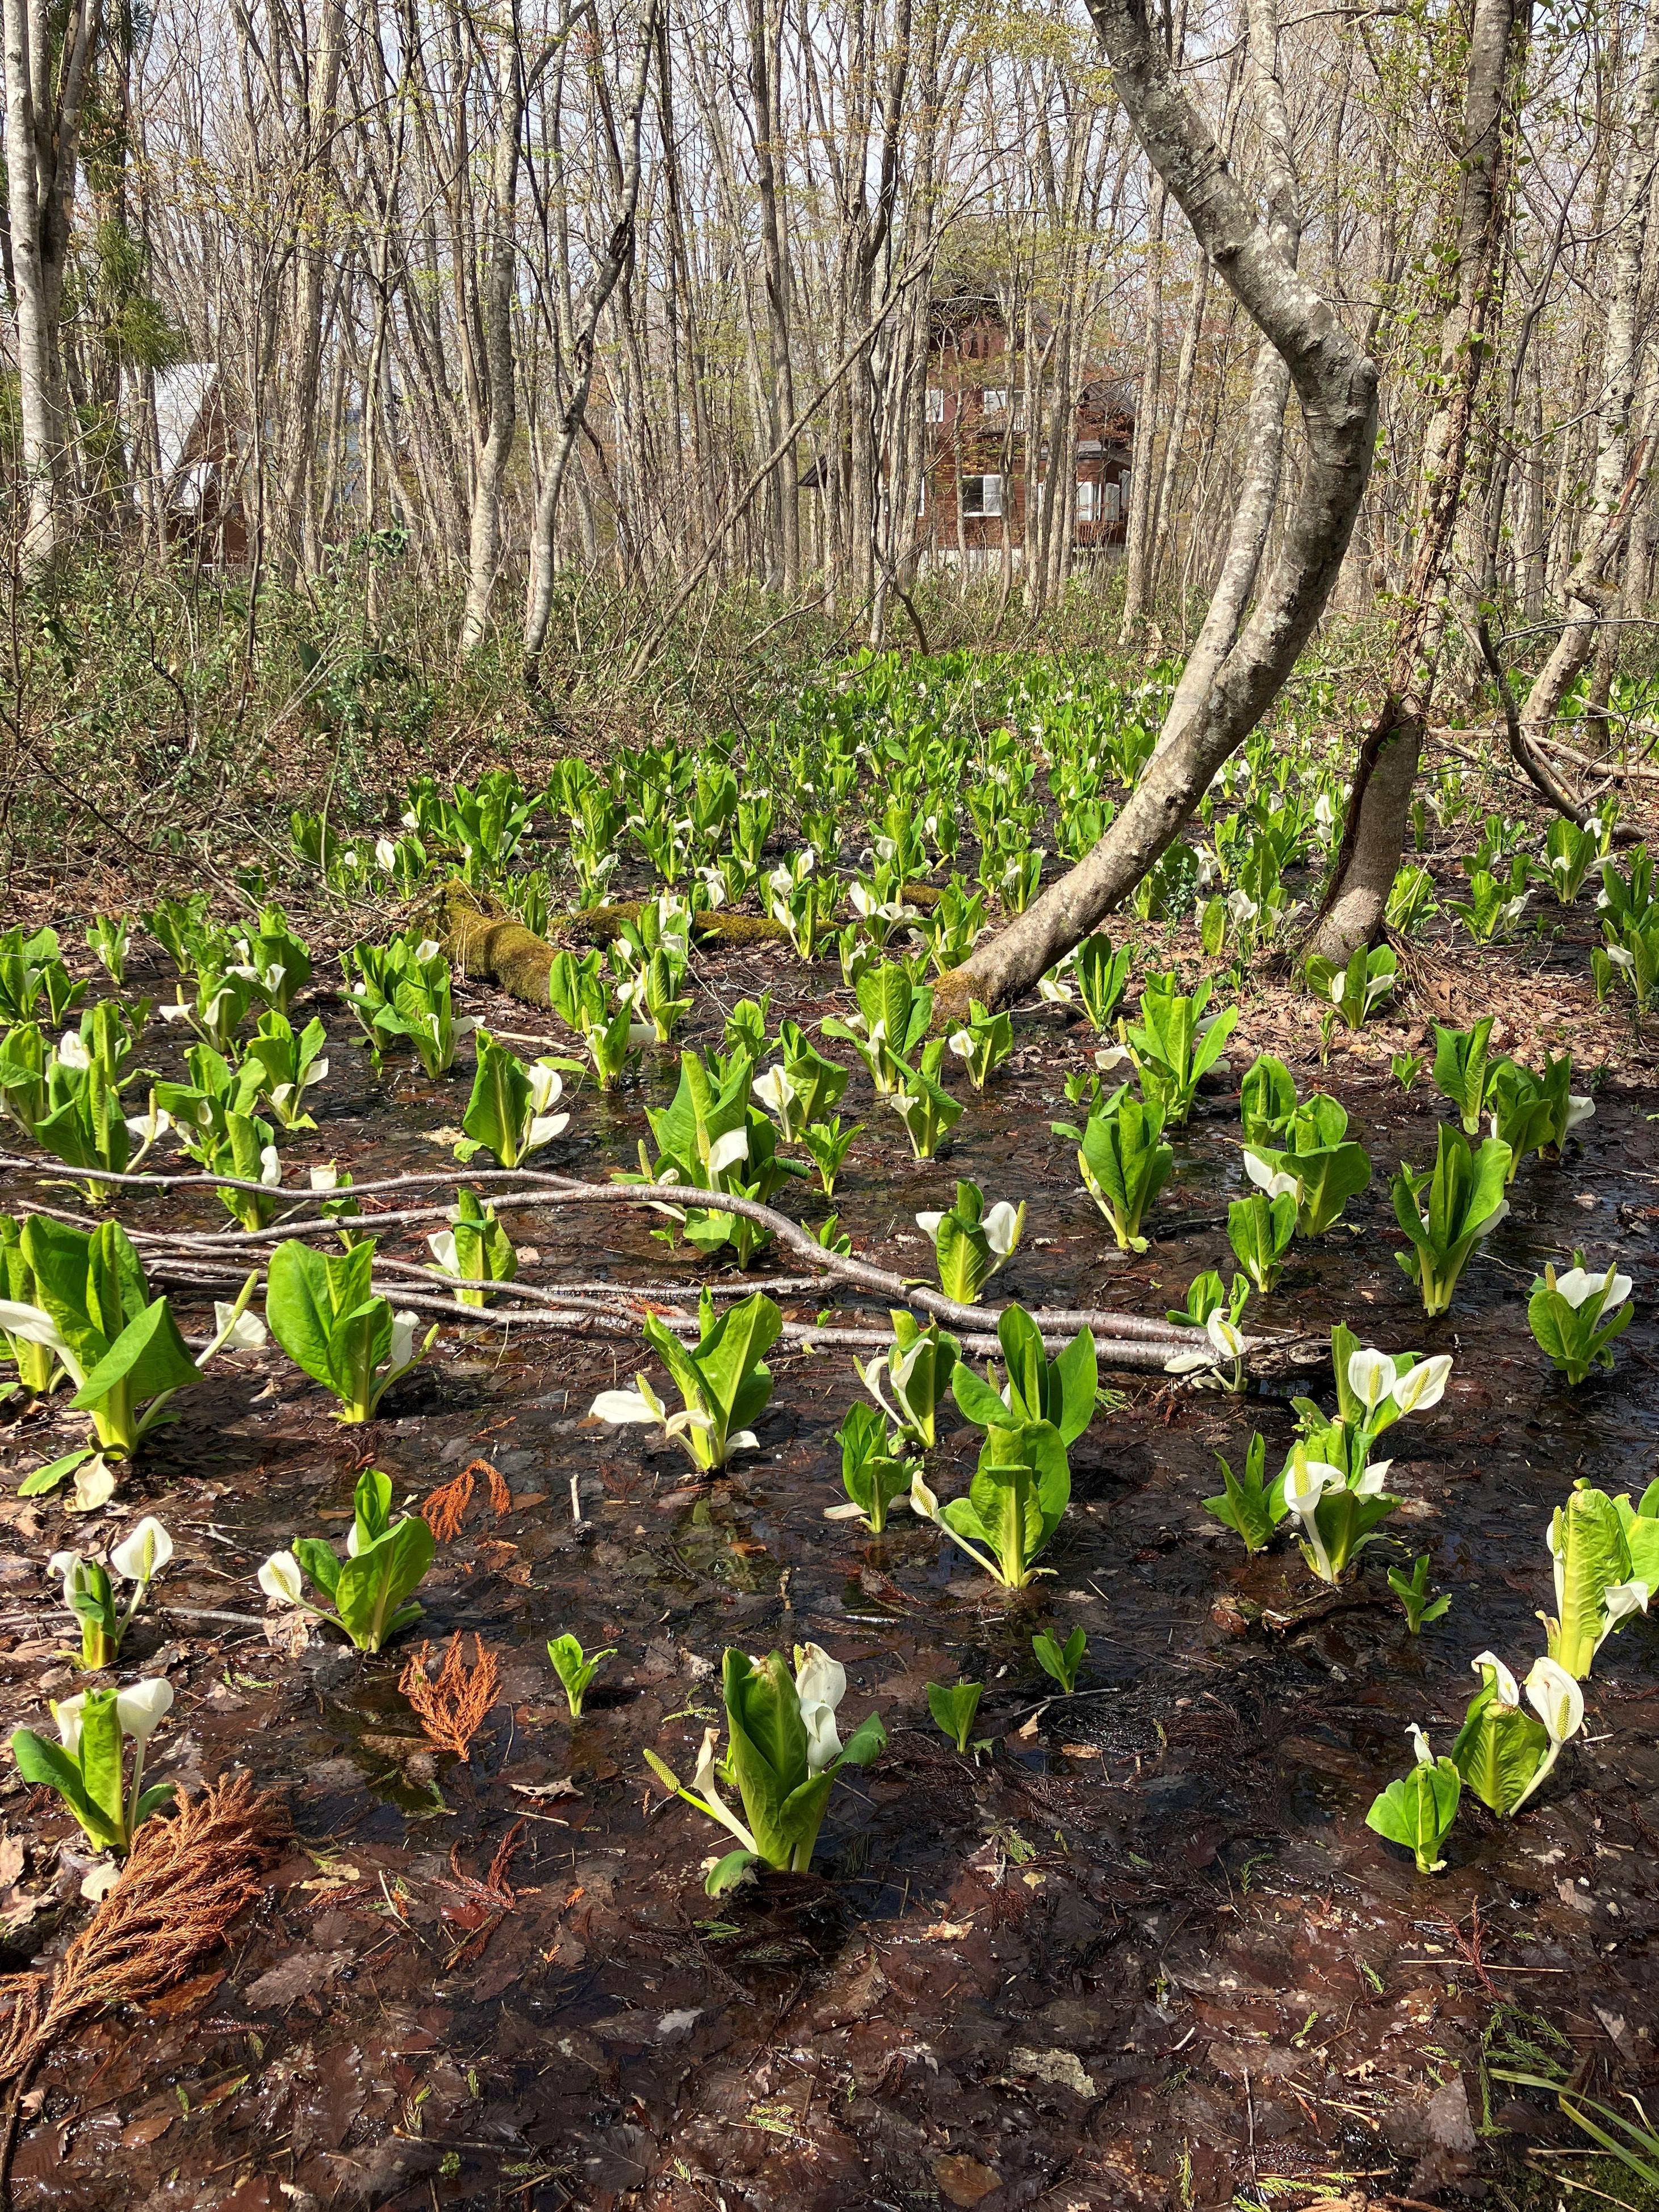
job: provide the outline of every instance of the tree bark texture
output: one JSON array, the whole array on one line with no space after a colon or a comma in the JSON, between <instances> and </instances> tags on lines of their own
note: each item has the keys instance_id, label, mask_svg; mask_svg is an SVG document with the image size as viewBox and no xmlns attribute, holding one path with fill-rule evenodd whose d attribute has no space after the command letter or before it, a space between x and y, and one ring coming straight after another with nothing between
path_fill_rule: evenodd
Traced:
<instances>
[{"instance_id":1,"label":"tree bark texture","mask_svg":"<svg viewBox=\"0 0 1659 2212\"><path fill-rule=\"evenodd\" d=\"M1457 214L1455 290L1441 320L1437 398L1425 432L1420 476L1419 550L1395 637L1386 695L1361 746L1342 836L1310 945L1334 961L1345 962L1358 945L1373 942L1382 928L1388 900L1401 860L1425 727L1446 629L1445 576L1464 479L1476 391L1486 354L1504 201L1504 93L1516 22L1516 0L1475 0L1469 45Z\"/></svg>"},{"instance_id":2,"label":"tree bark texture","mask_svg":"<svg viewBox=\"0 0 1659 2212\"><path fill-rule=\"evenodd\" d=\"M1091 11L1120 96L1146 155L1187 215L1201 249L1285 361L1301 406L1307 446L1299 489L1271 575L1241 636L1179 738L1152 759L1106 835L1082 861L941 982L940 997L952 1012L973 998L998 1006L1027 988L1122 898L1176 837L1220 766L1255 726L1286 680L1336 581L1373 459L1377 374L1370 358L1344 331L1327 303L1299 276L1231 174L1206 124L1179 85L1139 0L1091 0Z\"/></svg>"}]
</instances>

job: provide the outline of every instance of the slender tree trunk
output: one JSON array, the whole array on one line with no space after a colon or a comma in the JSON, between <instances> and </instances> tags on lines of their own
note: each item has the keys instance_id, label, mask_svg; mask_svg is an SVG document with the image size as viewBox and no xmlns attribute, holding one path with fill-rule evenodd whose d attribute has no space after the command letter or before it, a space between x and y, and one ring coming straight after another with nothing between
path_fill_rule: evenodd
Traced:
<instances>
[{"instance_id":1,"label":"slender tree trunk","mask_svg":"<svg viewBox=\"0 0 1659 2212\"><path fill-rule=\"evenodd\" d=\"M477 653L487 635L489 609L501 559L501 495L516 429L515 369L513 325L516 265L515 232L517 181L525 88L521 76L524 64L516 48L504 48L482 306L482 360L487 389L485 433L477 446L470 528L466 589L459 649L464 660Z\"/></svg>"},{"instance_id":2,"label":"slender tree trunk","mask_svg":"<svg viewBox=\"0 0 1659 2212\"><path fill-rule=\"evenodd\" d=\"M1370 468L1376 434L1376 374L1373 362L1346 333L1326 302L1296 274L1235 180L1208 127L1182 88L1136 0L1090 0L1090 8L1120 98L1147 156L1189 219L1200 247L1287 362L1303 411L1306 448L1298 494L1272 577L1237 646L1182 738L1151 763L1110 829L1089 855L939 984L940 1012L954 1016L973 997L995 1006L1026 989L1126 895L1177 835L1221 764L1254 729L1288 678L1334 587Z\"/></svg>"},{"instance_id":3,"label":"slender tree trunk","mask_svg":"<svg viewBox=\"0 0 1659 2212\"><path fill-rule=\"evenodd\" d=\"M1125 562L1125 591L1119 637L1121 646L1130 643L1147 611L1155 446L1163 368L1163 265L1168 191L1161 175L1155 175L1149 229L1147 273L1142 338L1143 364L1136 404Z\"/></svg>"},{"instance_id":4,"label":"slender tree trunk","mask_svg":"<svg viewBox=\"0 0 1659 2212\"><path fill-rule=\"evenodd\" d=\"M1642 311L1642 277L1656 172L1656 117L1659 112L1659 0L1648 0L1627 163L1613 252L1613 292L1607 316L1601 397L1595 412L1597 444L1592 505L1582 552L1565 580L1565 622L1560 636L1528 695L1519 721L1520 763L1536 781L1534 748L1547 736L1565 697L1595 651L1599 625L1616 599L1633 503L1650 456L1632 450L1632 423L1646 334Z\"/></svg>"},{"instance_id":5,"label":"slender tree trunk","mask_svg":"<svg viewBox=\"0 0 1659 2212\"><path fill-rule=\"evenodd\" d=\"M793 420L795 411L789 325L788 271L783 248L784 216L779 165L782 133L777 81L782 15L772 0L749 0L750 80L754 100L757 171L771 385L768 425L773 444L782 424ZM777 526L780 563L779 586L787 597L797 590L799 576L799 494L796 459L790 453L779 465L771 492Z\"/></svg>"},{"instance_id":6,"label":"slender tree trunk","mask_svg":"<svg viewBox=\"0 0 1659 2212\"><path fill-rule=\"evenodd\" d=\"M605 250L592 275L574 333L568 370L569 392L562 413L558 438L537 500L531 542L532 574L524 637L525 681L533 690L550 619L556 573L556 531L559 500L575 445L582 432L593 374L595 339L600 316L620 277L632 247L640 184L641 125L654 38L658 0L644 0L635 74L624 98L623 178L617 211Z\"/></svg>"},{"instance_id":7,"label":"slender tree trunk","mask_svg":"<svg viewBox=\"0 0 1659 2212\"><path fill-rule=\"evenodd\" d=\"M31 46L47 36L45 7L33 8L30 0L3 0L8 206L16 319L21 465L29 497L20 552L21 570L26 581L38 581L52 568L60 550L61 530L57 496L60 442L52 377L52 337L42 264L41 215L35 157L35 120Z\"/></svg>"},{"instance_id":8,"label":"slender tree trunk","mask_svg":"<svg viewBox=\"0 0 1659 2212\"><path fill-rule=\"evenodd\" d=\"M1291 381L1288 362L1274 343L1264 337L1257 349L1247 415L1246 459L1220 571L1200 631L1185 665L1160 733L1159 750L1179 740L1202 703L1237 639L1256 580L1277 501L1282 464L1284 416ZM1251 0L1249 19L1251 57L1261 118L1270 237L1288 266L1297 267L1302 226L1291 140L1281 74L1277 0Z\"/></svg>"},{"instance_id":9,"label":"slender tree trunk","mask_svg":"<svg viewBox=\"0 0 1659 2212\"><path fill-rule=\"evenodd\" d=\"M1405 609L1396 630L1388 692L1362 745L1341 840L1320 916L1310 938L1312 947L1337 963L1378 935L1401 858L1423 734L1447 624L1443 579L1458 514L1477 387L1487 349L1504 200L1504 90L1516 25L1516 0L1475 0L1469 47L1456 227L1455 291L1441 320L1438 390L1425 438L1420 480L1419 542Z\"/></svg>"}]
</instances>

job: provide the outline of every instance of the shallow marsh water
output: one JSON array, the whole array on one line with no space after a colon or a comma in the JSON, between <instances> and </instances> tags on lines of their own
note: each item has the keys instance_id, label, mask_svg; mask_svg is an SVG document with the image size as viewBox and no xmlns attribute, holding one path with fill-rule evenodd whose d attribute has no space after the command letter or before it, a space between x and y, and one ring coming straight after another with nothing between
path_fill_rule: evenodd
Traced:
<instances>
[{"instance_id":1,"label":"shallow marsh water","mask_svg":"<svg viewBox=\"0 0 1659 2212\"><path fill-rule=\"evenodd\" d=\"M1574 994L1568 1014L1578 1062L1624 1054L1564 1164L1522 1167L1511 1216L1472 1264L1448 1318L1429 1324L1401 1270L1387 1183L1398 1158L1430 1159L1438 1100L1388 1075L1409 1020L1368 1033L1324 1072L1376 1164L1372 1186L1251 1319L1456 1358L1447 1399L1390 1432L1401 1512L1350 1586L1324 1593L1283 1542L1255 1561L1199 1504L1259 1425L1273 1468L1291 1441L1292 1389L1331 1399L1328 1364L1242 1401L1133 1378L1073 1451L1073 1504L1034 1590L1005 1600L907 1512L878 1540L822 1518L841 1493L833 1431L859 1389L845 1353L779 1352L757 1454L702 1485L669 1449L585 1423L592 1395L642 1364L629 1346L453 1327L371 1430L345 1431L275 1348L213 1371L100 1527L159 1505L181 1554L130 1648L179 1692L157 1771L188 1781L239 1761L290 1796L296 1843L232 1951L149 2013L101 2022L51 2061L13 2169L17 2205L274 2212L315 2205L817 2212L818 2208L1214 2206L1291 2177L1315 2197L1516 2193L1528 2147L1573 2141L1551 2108L1483 2075L1481 2053L1553 2030L1588 2063L1593 2092L1651 2076L1659 2004L1659 1626L1638 1622L1604 1647L1588 1693L1591 1723L1540 1800L1507 1826L1466 1800L1443 1876L1429 1882L1363 1826L1370 1796L1407 1764L1412 1721L1448 1747L1487 1645L1523 1669L1552 1598L1543 1529L1577 1474L1638 1493L1659 1468L1651 1219L1659 1218L1647 1072ZM1159 1312L1226 1252L1224 1202L1238 1190L1237 1077L1258 1046L1285 1052L1304 1091L1317 1079L1305 1004L1266 989L1248 1002L1227 1086L1201 1098L1141 1258L1119 1256L1049 1124L1092 1040L1050 1013L1019 1022L1021 1057L963 1117L945 1160L918 1165L860 1077L844 1107L868 1122L834 1200L855 1242L931 1260L912 1218L963 1176L1031 1206L1026 1239L995 1295ZM372 1462L416 1497L480 1455L507 1478L514 1503L497 1519L480 1496L427 1582L425 1635L479 1634L500 1658L503 1696L462 1765L427 1747L397 1686L404 1650L368 1662L320 1639L288 1657L266 1643L252 1570L296 1532L343 1530L356 1469ZM833 1797L814 1874L711 1905L698 1871L716 1836L648 1781L642 1746L687 1772L716 1710L721 1648L761 1651L811 1637L848 1666L847 1718L882 1711L891 1748ZM324 1003L337 1050L315 1135L285 1147L285 1163L337 1157L357 1174L444 1162L465 1084L375 1078ZM1633 1275L1638 1313L1612 1376L1567 1392L1532 1345L1523 1306L1535 1270L1578 1242ZM13 1722L40 1717L60 1639L37 1570L71 1525L52 1500L4 1507L5 1670ZM642 1219L525 1212L508 1224L554 1279L691 1280ZM79 1922L73 1853L52 1872L64 1821L13 1783L0 1814L31 1855L11 1894L14 1965ZM637 1088L611 1104L583 1089L550 1164L603 1175L645 1131ZM836 975L753 955L708 963L716 1001L777 984L773 1013L821 1012ZM544 1650L562 1629L617 1650L573 1727ZM1385 1588L1385 1568L1426 1549L1452 1610L1414 1640ZM979 1761L957 1757L927 1718L925 1683L983 1680ZM1089 1633L1080 1695L1056 1700L1030 1657L1034 1629ZM943 1496L964 1486L977 1439L951 1408L929 1478ZM60 1415L9 1431L17 1474L61 1450L76 1424ZM540 1032L535 1014L478 994L503 1030ZM249 1616L245 1626L167 1613L166 1601Z\"/></svg>"}]
</instances>

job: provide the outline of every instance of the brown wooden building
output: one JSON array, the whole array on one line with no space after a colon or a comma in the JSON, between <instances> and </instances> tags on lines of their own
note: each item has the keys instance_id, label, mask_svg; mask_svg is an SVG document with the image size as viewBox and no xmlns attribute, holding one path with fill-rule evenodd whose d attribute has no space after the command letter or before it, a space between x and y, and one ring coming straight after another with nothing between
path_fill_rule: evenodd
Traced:
<instances>
[{"instance_id":1,"label":"brown wooden building","mask_svg":"<svg viewBox=\"0 0 1659 2212\"><path fill-rule=\"evenodd\" d=\"M1045 425L1029 426L1020 356L1010 350L1004 325L994 301L971 299L936 303L931 334L926 404L930 453L924 501L923 559L974 567L1000 565L1006 546L1018 566L1024 546L1027 485L1034 463L1038 482L1047 480L1049 465ZM1073 465L1072 538L1075 552L1107 555L1124 545L1133 420L1129 387L1103 372L1090 374L1074 408L1075 453L1056 455L1059 466Z\"/></svg>"}]
</instances>

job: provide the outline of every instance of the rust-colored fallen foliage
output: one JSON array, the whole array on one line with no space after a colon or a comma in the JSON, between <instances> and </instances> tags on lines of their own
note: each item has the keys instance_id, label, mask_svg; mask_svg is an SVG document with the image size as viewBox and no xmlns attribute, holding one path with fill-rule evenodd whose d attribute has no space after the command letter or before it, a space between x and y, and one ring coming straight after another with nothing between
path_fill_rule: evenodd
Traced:
<instances>
[{"instance_id":1,"label":"rust-colored fallen foliage","mask_svg":"<svg viewBox=\"0 0 1659 2212\"><path fill-rule=\"evenodd\" d=\"M0 1978L0 2000L10 1999L11 2015L0 2032L0 2084L30 2076L46 2052L88 2017L116 2003L149 2001L194 1972L258 1890L289 1828L287 1812L276 1795L256 1792L249 1775L240 1771L209 1784L195 1798L181 1798L174 1817L151 1817L139 1828L125 1865L85 1929L75 1938L54 1969Z\"/></svg>"},{"instance_id":2,"label":"rust-colored fallen foliage","mask_svg":"<svg viewBox=\"0 0 1659 2212\"><path fill-rule=\"evenodd\" d=\"M437 1542L451 1541L459 1532L475 1490L477 1475L481 1472L487 1479L490 1504L498 1517L511 1510L511 1492L504 1479L492 1464L481 1458L470 1462L455 1478L430 1492L420 1510Z\"/></svg>"},{"instance_id":3,"label":"rust-colored fallen foliage","mask_svg":"<svg viewBox=\"0 0 1659 2212\"><path fill-rule=\"evenodd\" d=\"M459 1843L453 1844L449 1859L454 1881L438 1881L436 1885L464 1900L459 1906L443 1907L443 1917L459 1929L470 1931L444 1960L444 1971L476 1963L506 1914L516 1908L516 1897L509 1879L512 1862L520 1845L526 1823L520 1818L500 1840L483 1881L466 1873L459 1863Z\"/></svg>"},{"instance_id":4,"label":"rust-colored fallen foliage","mask_svg":"<svg viewBox=\"0 0 1659 2212\"><path fill-rule=\"evenodd\" d=\"M435 1678L428 1674L430 1645L425 1643L408 1659L398 1686L414 1710L428 1740L438 1748L454 1753L464 1764L469 1760L468 1747L500 1694L496 1658L475 1633L475 1659L469 1670L462 1656L463 1636L458 1632L452 1639Z\"/></svg>"}]
</instances>

